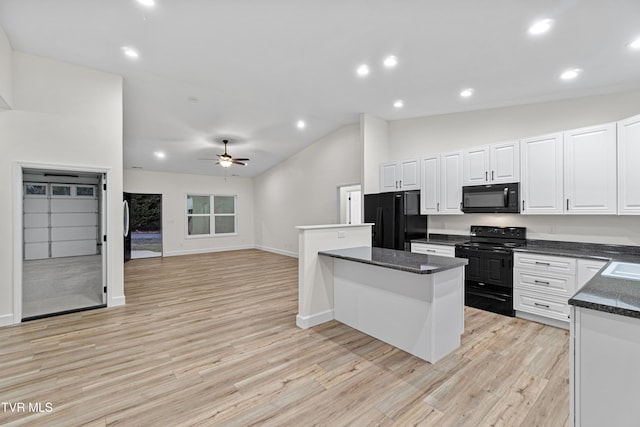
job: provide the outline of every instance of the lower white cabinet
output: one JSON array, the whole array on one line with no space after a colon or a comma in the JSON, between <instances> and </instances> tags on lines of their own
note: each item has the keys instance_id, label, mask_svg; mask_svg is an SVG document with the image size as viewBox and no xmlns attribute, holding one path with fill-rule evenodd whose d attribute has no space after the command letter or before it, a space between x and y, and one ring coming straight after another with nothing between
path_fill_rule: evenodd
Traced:
<instances>
[{"instance_id":1,"label":"lower white cabinet","mask_svg":"<svg viewBox=\"0 0 640 427\"><path fill-rule=\"evenodd\" d=\"M568 328L570 316L570 308L567 300L599 271L606 263L605 261L589 259L578 259L570 257L552 256L523 252L514 254L514 308L518 314L524 313L523 318L533 314L533 319L556 326ZM545 321L552 318L552 322Z\"/></svg>"},{"instance_id":2,"label":"lower white cabinet","mask_svg":"<svg viewBox=\"0 0 640 427\"><path fill-rule=\"evenodd\" d=\"M592 259L577 259L577 275L576 292L582 288L589 280L595 276L602 267L607 264L607 261L596 260Z\"/></svg>"},{"instance_id":3,"label":"lower white cabinet","mask_svg":"<svg viewBox=\"0 0 640 427\"><path fill-rule=\"evenodd\" d=\"M571 404L570 425L576 427L595 427L606 426L627 427L638 426L640 418L640 408L638 397L640 393L640 370L637 365L640 358L640 319L579 307L572 307L570 363L570 386Z\"/></svg>"},{"instance_id":4,"label":"lower white cabinet","mask_svg":"<svg viewBox=\"0 0 640 427\"><path fill-rule=\"evenodd\" d=\"M411 243L411 252L431 255L435 255L449 257L455 257L455 246L421 243Z\"/></svg>"}]
</instances>

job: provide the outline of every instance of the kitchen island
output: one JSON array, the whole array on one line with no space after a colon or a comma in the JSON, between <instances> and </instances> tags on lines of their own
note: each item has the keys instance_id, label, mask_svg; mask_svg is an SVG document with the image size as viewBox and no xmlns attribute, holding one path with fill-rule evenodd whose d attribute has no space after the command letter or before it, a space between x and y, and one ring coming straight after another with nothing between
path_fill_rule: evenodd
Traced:
<instances>
[{"instance_id":1,"label":"kitchen island","mask_svg":"<svg viewBox=\"0 0 640 427\"><path fill-rule=\"evenodd\" d=\"M367 247L356 247L343 249L320 251L318 255L333 258L333 278L334 318L339 321L429 362L434 363L460 346L460 337L464 330L464 267L468 261L463 259L420 254L388 249Z\"/></svg>"}]
</instances>

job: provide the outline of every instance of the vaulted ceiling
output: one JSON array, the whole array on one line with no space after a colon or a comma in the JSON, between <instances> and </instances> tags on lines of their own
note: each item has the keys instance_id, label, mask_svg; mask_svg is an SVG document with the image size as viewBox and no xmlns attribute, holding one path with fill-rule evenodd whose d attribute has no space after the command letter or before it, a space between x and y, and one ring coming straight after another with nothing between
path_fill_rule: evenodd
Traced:
<instances>
[{"instance_id":1,"label":"vaulted ceiling","mask_svg":"<svg viewBox=\"0 0 640 427\"><path fill-rule=\"evenodd\" d=\"M640 88L640 49L632 49L627 44L640 37L640 0L458 0L155 0L155 6L147 7L134 0L0 0L0 22L14 49L124 76L124 168L221 175L226 171L213 161L201 160L223 152L222 139L228 138L230 155L250 158L249 166L233 166L226 172L249 177L258 175L323 136L344 125L357 122L361 112L392 120L599 94ZM554 20L549 32L535 36L526 31L534 21L545 18ZM577 79L564 80L559 77L564 70L581 69ZM387 69L382 62L389 54L397 57L398 65ZM371 72L363 78L355 72L361 64L367 64ZM124 55L123 46L135 49L140 56L131 58ZM473 88L473 95L465 98L458 94L465 88ZM303 130L296 127L299 120L306 122ZM154 156L155 151L166 153L163 159ZM392 105L402 99L402 109Z\"/></svg>"}]
</instances>

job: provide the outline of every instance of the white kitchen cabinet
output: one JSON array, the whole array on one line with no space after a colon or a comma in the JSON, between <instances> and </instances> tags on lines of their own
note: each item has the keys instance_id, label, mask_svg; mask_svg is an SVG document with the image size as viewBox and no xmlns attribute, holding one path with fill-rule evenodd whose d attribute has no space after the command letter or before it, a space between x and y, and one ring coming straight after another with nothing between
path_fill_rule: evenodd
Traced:
<instances>
[{"instance_id":1,"label":"white kitchen cabinet","mask_svg":"<svg viewBox=\"0 0 640 427\"><path fill-rule=\"evenodd\" d=\"M616 123L589 127L564 132L564 188L565 214L615 214L617 209L616 200L617 189L616 176Z\"/></svg>"},{"instance_id":2,"label":"white kitchen cabinet","mask_svg":"<svg viewBox=\"0 0 640 427\"><path fill-rule=\"evenodd\" d=\"M521 214L560 214L564 213L563 196L563 133L555 133L542 136L524 139L520 141L521 159Z\"/></svg>"},{"instance_id":3,"label":"white kitchen cabinet","mask_svg":"<svg viewBox=\"0 0 640 427\"><path fill-rule=\"evenodd\" d=\"M577 262L576 293L579 290L604 267L607 263L607 261L596 260L592 259L578 259Z\"/></svg>"},{"instance_id":4,"label":"white kitchen cabinet","mask_svg":"<svg viewBox=\"0 0 640 427\"><path fill-rule=\"evenodd\" d=\"M574 306L572 310L570 358L570 383L571 405L570 425L576 427L596 427L605 426L628 427L637 426L640 419L640 406L637 401L640 394L640 370L637 365L640 358L640 319Z\"/></svg>"},{"instance_id":5,"label":"white kitchen cabinet","mask_svg":"<svg viewBox=\"0 0 640 427\"><path fill-rule=\"evenodd\" d=\"M463 158L463 185L475 185L517 182L520 180L520 154L519 141L512 141L508 142L472 148L464 151Z\"/></svg>"},{"instance_id":6,"label":"white kitchen cabinet","mask_svg":"<svg viewBox=\"0 0 640 427\"><path fill-rule=\"evenodd\" d=\"M569 326L570 307L567 301L605 265L607 261L592 259L579 259L570 257L552 256L522 252L514 254L514 308L519 316L565 328ZM551 323L545 319L552 319Z\"/></svg>"},{"instance_id":7,"label":"white kitchen cabinet","mask_svg":"<svg viewBox=\"0 0 640 427\"><path fill-rule=\"evenodd\" d=\"M420 166L419 159L409 159L397 162L389 162L380 164L380 192L420 190Z\"/></svg>"},{"instance_id":8,"label":"white kitchen cabinet","mask_svg":"<svg viewBox=\"0 0 640 427\"><path fill-rule=\"evenodd\" d=\"M561 257L527 253L514 253L514 276L514 308L518 316L551 324L557 326L568 328L570 310L568 299L575 293L576 271L576 259L568 257Z\"/></svg>"},{"instance_id":9,"label":"white kitchen cabinet","mask_svg":"<svg viewBox=\"0 0 640 427\"><path fill-rule=\"evenodd\" d=\"M462 197L461 195L462 181L462 152L453 152L444 154L422 157L421 162L421 177L422 181L421 204L421 214L425 215L444 214L461 214L460 205Z\"/></svg>"},{"instance_id":10,"label":"white kitchen cabinet","mask_svg":"<svg viewBox=\"0 0 640 427\"><path fill-rule=\"evenodd\" d=\"M618 160L617 170L618 174L618 214L623 215L640 214L640 167L638 167L638 159L640 159L640 115L638 115L618 122L617 129L617 138Z\"/></svg>"},{"instance_id":11,"label":"white kitchen cabinet","mask_svg":"<svg viewBox=\"0 0 640 427\"><path fill-rule=\"evenodd\" d=\"M431 255L435 255L449 257L455 257L455 247L450 245L443 245L428 243L411 243L411 252Z\"/></svg>"}]
</instances>

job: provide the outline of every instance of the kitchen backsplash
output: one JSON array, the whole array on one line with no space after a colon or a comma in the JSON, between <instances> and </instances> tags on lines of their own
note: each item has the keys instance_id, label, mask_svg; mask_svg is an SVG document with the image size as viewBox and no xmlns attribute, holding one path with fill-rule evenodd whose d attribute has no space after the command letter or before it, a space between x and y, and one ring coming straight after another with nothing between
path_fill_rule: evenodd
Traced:
<instances>
[{"instance_id":1,"label":"kitchen backsplash","mask_svg":"<svg viewBox=\"0 0 640 427\"><path fill-rule=\"evenodd\" d=\"M572 241L605 244L614 244L640 246L640 217L634 216L562 215L529 215L507 214L466 214L462 215L433 215L428 218L428 233L460 234L468 236L470 225L507 226L527 227L527 237L531 239Z\"/></svg>"}]
</instances>

